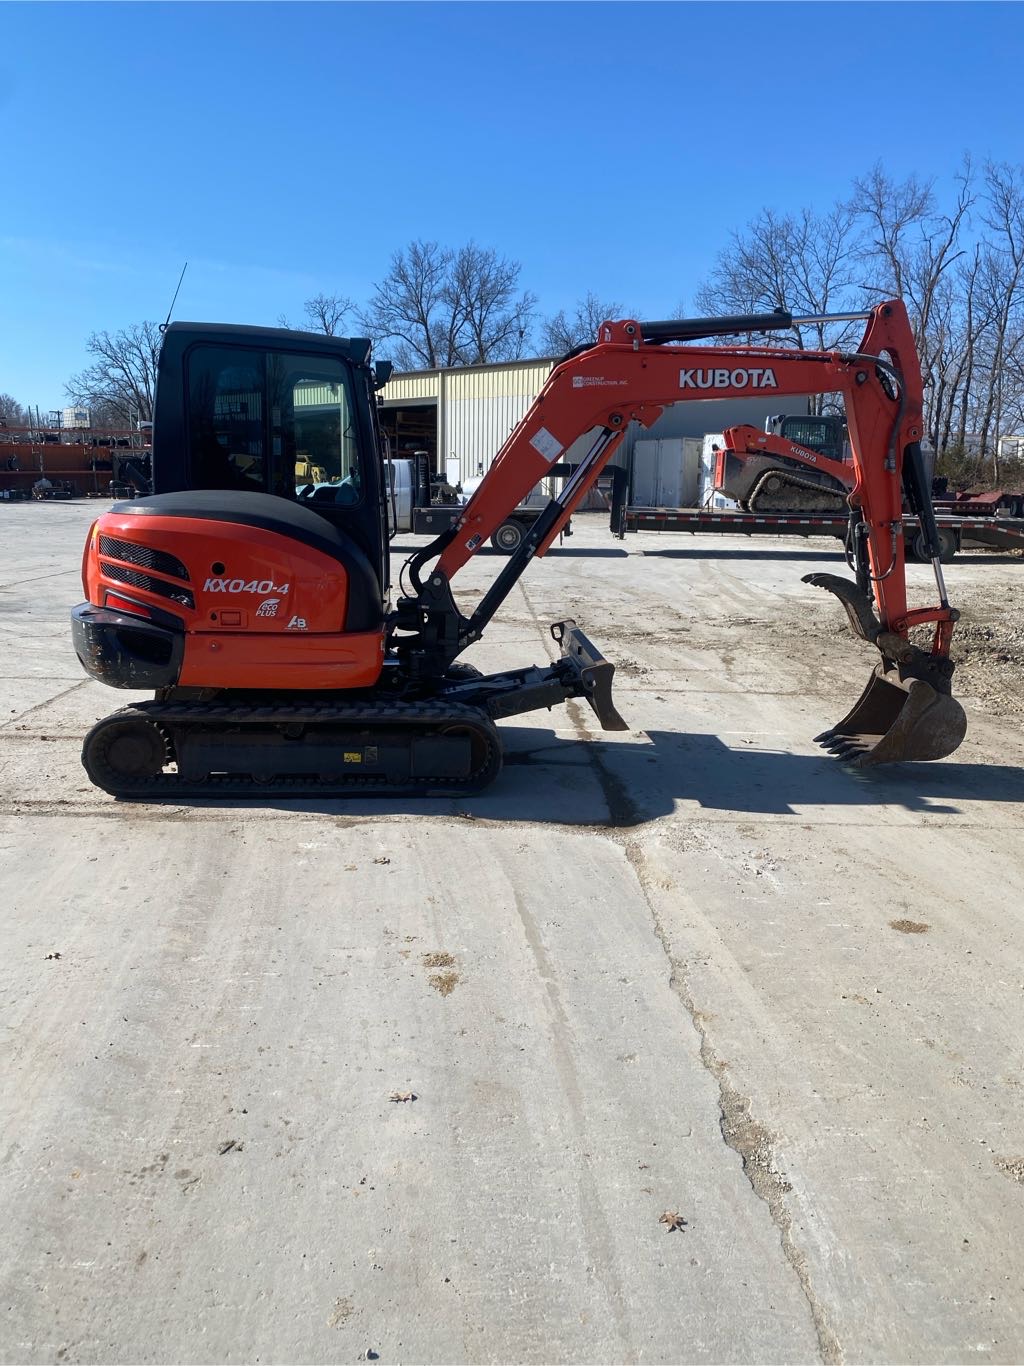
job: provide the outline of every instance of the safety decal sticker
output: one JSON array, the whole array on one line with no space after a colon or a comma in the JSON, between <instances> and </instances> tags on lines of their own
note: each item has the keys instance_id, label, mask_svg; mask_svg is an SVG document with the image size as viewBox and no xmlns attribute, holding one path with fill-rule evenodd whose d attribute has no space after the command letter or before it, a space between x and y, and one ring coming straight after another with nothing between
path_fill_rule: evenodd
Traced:
<instances>
[{"instance_id":1,"label":"safety decal sticker","mask_svg":"<svg viewBox=\"0 0 1024 1366\"><path fill-rule=\"evenodd\" d=\"M530 444L550 463L553 463L565 448L551 432L542 426L530 440Z\"/></svg>"}]
</instances>

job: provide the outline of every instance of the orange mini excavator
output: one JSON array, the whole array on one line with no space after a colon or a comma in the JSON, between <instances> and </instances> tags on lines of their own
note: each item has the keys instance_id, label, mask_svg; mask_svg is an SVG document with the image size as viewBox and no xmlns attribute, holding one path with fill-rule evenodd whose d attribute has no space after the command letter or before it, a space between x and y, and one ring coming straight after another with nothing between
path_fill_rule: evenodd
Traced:
<instances>
[{"instance_id":1,"label":"orange mini excavator","mask_svg":"<svg viewBox=\"0 0 1024 1366\"><path fill-rule=\"evenodd\" d=\"M166 329L160 357L153 443L154 495L114 505L89 531L82 570L87 600L72 611L74 646L87 672L112 686L156 692L100 721L84 739L83 761L93 783L122 798L363 792L462 793L482 789L500 769L501 747L495 719L586 698L604 729L625 729L611 698L612 668L571 620L551 626L562 653L556 662L486 675L456 660L481 634L532 558L546 552L633 422L649 428L669 404L692 399L839 393L845 404L856 477L849 499L851 579L820 573L807 580L838 595L856 632L880 651L869 685L848 715L817 739L856 765L943 757L956 749L966 730L965 714L951 696L949 648L956 613L947 602L930 499L920 463L921 377L905 308L896 300L863 313L867 330L856 352L820 352L686 343L792 326L788 313L648 323L626 320L602 324L596 344L580 347L560 362L453 525L407 560L397 601L391 604L388 568L388 470L374 396L391 367L371 365L369 341L222 325L173 324ZM586 452L467 616L454 599L451 580L581 435ZM930 538L939 605L908 609L901 520L904 494ZM929 649L911 643L910 630L927 624L933 631Z\"/></svg>"}]
</instances>

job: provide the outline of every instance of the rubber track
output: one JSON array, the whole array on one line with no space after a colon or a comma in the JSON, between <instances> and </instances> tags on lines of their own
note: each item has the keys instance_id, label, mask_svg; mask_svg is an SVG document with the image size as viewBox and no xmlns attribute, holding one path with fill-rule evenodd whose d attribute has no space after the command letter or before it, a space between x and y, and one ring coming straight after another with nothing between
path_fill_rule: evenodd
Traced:
<instances>
[{"instance_id":1,"label":"rubber track","mask_svg":"<svg viewBox=\"0 0 1024 1366\"><path fill-rule=\"evenodd\" d=\"M361 706L348 704L254 705L219 703L163 703L155 700L127 706L98 722L84 738L82 760L92 781L113 796L137 800L188 798L251 797L259 800L273 795L294 798L346 795L465 795L483 790L501 768L501 741L491 719L479 708L440 701L398 702ZM319 780L307 776L273 778L261 781L245 776L213 775L201 781L179 779L176 773L129 779L89 765L86 758L91 742L109 725L141 716L156 723L165 734L169 753L173 753L173 732L184 724L201 728L292 724L359 727L389 725L412 728L427 736L451 725L472 725L489 739L487 756L470 777L463 779L423 777L392 784L383 775ZM343 738L330 736L331 743L341 746Z\"/></svg>"},{"instance_id":2,"label":"rubber track","mask_svg":"<svg viewBox=\"0 0 1024 1366\"><path fill-rule=\"evenodd\" d=\"M832 490L818 482L802 478L780 468L765 470L743 505L747 511L768 514L831 514L848 511L847 496L838 490ZM796 502L792 498L786 501L786 489L774 496L784 500L782 505L773 506L770 501L759 499L760 491L768 480L781 478L790 489L808 490L814 493L820 506L800 506L798 496ZM821 507L822 499L827 504Z\"/></svg>"}]
</instances>

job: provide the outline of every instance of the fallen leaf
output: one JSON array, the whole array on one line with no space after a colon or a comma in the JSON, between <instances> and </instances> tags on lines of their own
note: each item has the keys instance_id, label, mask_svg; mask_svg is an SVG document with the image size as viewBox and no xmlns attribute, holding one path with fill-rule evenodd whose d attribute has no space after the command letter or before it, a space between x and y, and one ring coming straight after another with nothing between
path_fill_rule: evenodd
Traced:
<instances>
[{"instance_id":1,"label":"fallen leaf","mask_svg":"<svg viewBox=\"0 0 1024 1366\"><path fill-rule=\"evenodd\" d=\"M224 1155L233 1150L240 1152L243 1150L243 1143L238 1140L232 1139L221 1144L218 1149L219 1155Z\"/></svg>"},{"instance_id":2,"label":"fallen leaf","mask_svg":"<svg viewBox=\"0 0 1024 1366\"><path fill-rule=\"evenodd\" d=\"M374 864L379 865L388 865L391 861L389 857L385 857L381 856L373 859Z\"/></svg>"},{"instance_id":3,"label":"fallen leaf","mask_svg":"<svg viewBox=\"0 0 1024 1366\"><path fill-rule=\"evenodd\" d=\"M410 1102L414 1101L418 1098L416 1094L410 1091L408 1092L393 1091L389 1097L389 1101L399 1103Z\"/></svg>"},{"instance_id":4,"label":"fallen leaf","mask_svg":"<svg viewBox=\"0 0 1024 1366\"><path fill-rule=\"evenodd\" d=\"M666 1211L659 1217L659 1222L665 1224L668 1232L683 1230L687 1224L687 1220L677 1212L671 1211Z\"/></svg>"}]
</instances>

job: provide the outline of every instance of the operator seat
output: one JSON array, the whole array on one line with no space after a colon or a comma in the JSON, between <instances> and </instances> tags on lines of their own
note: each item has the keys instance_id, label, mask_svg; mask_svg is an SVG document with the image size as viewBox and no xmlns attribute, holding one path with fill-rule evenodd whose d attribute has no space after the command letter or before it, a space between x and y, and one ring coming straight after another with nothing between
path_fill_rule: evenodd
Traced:
<instances>
[{"instance_id":1,"label":"operator seat","mask_svg":"<svg viewBox=\"0 0 1024 1366\"><path fill-rule=\"evenodd\" d=\"M164 516L227 522L249 525L290 538L330 556L344 566L348 579L347 605L343 630L348 631L368 631L380 628L384 614L381 585L368 557L352 537L334 523L310 509L281 496L238 490L204 489L164 493L114 504L111 511L119 514Z\"/></svg>"}]
</instances>

